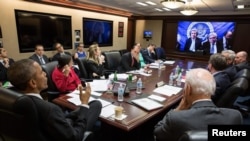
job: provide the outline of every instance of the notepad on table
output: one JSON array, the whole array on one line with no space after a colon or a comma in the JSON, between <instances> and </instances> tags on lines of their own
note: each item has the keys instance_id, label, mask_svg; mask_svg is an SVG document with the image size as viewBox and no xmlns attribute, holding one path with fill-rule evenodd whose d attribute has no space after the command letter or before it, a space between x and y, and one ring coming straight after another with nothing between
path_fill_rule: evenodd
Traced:
<instances>
[{"instance_id":1,"label":"notepad on table","mask_svg":"<svg viewBox=\"0 0 250 141\"><path fill-rule=\"evenodd\" d=\"M163 105L155 101L148 98L139 98L141 99L136 99L132 100L132 104L133 103L149 111L152 110L157 109L163 107Z\"/></svg>"}]
</instances>

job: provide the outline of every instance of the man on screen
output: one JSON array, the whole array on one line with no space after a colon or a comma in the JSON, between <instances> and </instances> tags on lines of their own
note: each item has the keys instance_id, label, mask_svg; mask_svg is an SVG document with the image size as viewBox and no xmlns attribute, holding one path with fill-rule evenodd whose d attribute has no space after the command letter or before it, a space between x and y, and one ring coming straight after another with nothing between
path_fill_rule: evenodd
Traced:
<instances>
[{"instance_id":1,"label":"man on screen","mask_svg":"<svg viewBox=\"0 0 250 141\"><path fill-rule=\"evenodd\" d=\"M201 39L197 37L197 29L192 29L190 33L190 38L189 38L186 40L184 50L187 51L191 52L195 52L200 49L201 49Z\"/></svg>"},{"instance_id":2,"label":"man on screen","mask_svg":"<svg viewBox=\"0 0 250 141\"><path fill-rule=\"evenodd\" d=\"M218 43L217 37L217 33L213 32L211 32L208 37L208 41L204 43L202 49L203 47L204 53L205 54L210 54L221 53L222 50L223 52L223 47L221 43L219 41Z\"/></svg>"}]
</instances>

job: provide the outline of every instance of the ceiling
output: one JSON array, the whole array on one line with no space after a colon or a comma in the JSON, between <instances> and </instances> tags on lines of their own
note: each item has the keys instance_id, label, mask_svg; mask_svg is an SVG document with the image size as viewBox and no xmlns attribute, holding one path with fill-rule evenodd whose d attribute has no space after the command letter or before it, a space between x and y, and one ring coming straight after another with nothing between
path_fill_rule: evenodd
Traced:
<instances>
[{"instance_id":1,"label":"ceiling","mask_svg":"<svg viewBox=\"0 0 250 141\"><path fill-rule=\"evenodd\" d=\"M96 5L100 5L108 7L127 11L133 13L133 15L152 16L165 16L163 15L170 16L180 16L182 15L179 11L184 9L184 6L180 8L169 11L164 10L162 11L158 11L154 9L157 8L161 9L165 7L161 4L161 0L150 0L152 2L156 3L156 5L141 6L141 5L135 3L138 2L143 2L150 1L148 0L68 0L71 1L92 4ZM243 15L250 14L250 0L193 0L192 4L199 12L195 15ZM245 9L237 9L236 6L239 5L245 5ZM186 1L188 0L183 0Z\"/></svg>"}]
</instances>

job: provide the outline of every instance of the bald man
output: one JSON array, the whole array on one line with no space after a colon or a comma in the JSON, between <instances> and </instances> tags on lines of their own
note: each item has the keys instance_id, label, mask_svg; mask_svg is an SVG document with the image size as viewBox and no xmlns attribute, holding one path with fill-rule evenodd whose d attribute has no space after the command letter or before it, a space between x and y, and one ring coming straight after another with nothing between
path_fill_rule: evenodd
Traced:
<instances>
[{"instance_id":1,"label":"bald man","mask_svg":"<svg viewBox=\"0 0 250 141\"><path fill-rule=\"evenodd\" d=\"M164 141L169 140L174 141L178 141L179 137L186 131L191 130L207 130L207 125L236 125L242 124L242 116L240 112L234 109L220 108L216 107L214 103L211 100L211 95L213 95L216 87L215 81L211 73L207 70L200 68L196 68L198 69L193 69L188 72L186 76L186 81L183 93L183 97L180 103L177 108L168 112L162 120L157 123L154 130L154 134L157 141Z\"/></svg>"},{"instance_id":2,"label":"bald man","mask_svg":"<svg viewBox=\"0 0 250 141\"><path fill-rule=\"evenodd\" d=\"M249 69L250 68L248 62L247 57L248 59L248 53L245 51L239 51L238 53L237 51L235 58L234 63L236 66L238 71L243 70L241 69L248 68Z\"/></svg>"}]
</instances>

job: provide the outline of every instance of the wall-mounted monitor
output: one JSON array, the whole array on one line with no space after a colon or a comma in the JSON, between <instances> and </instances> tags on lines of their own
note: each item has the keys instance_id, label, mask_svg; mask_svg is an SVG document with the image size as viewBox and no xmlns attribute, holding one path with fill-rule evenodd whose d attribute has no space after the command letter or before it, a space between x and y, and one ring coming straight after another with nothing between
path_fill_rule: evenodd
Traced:
<instances>
[{"instance_id":1,"label":"wall-mounted monitor","mask_svg":"<svg viewBox=\"0 0 250 141\"><path fill-rule=\"evenodd\" d=\"M146 30L143 32L143 37L146 39L151 39L153 35L152 31Z\"/></svg>"},{"instance_id":2,"label":"wall-mounted monitor","mask_svg":"<svg viewBox=\"0 0 250 141\"><path fill-rule=\"evenodd\" d=\"M111 46L113 46L113 21L97 19L83 18L83 40L85 45L84 47L88 48L91 44L96 43L98 43L100 47Z\"/></svg>"},{"instance_id":3,"label":"wall-mounted monitor","mask_svg":"<svg viewBox=\"0 0 250 141\"><path fill-rule=\"evenodd\" d=\"M42 13L34 12L29 11L15 10L15 14L17 31L19 45L19 49L21 53L26 52L34 52L35 45L37 44L41 44L43 45L45 50L54 50L52 45L56 42L60 42L64 47L64 49L71 49L72 47L72 35L71 16L58 15L46 13Z\"/></svg>"},{"instance_id":4,"label":"wall-mounted monitor","mask_svg":"<svg viewBox=\"0 0 250 141\"><path fill-rule=\"evenodd\" d=\"M183 52L190 51L188 45L190 46L191 44L190 40L193 33L194 32L196 32L196 35L199 40L195 40L195 48L192 48L194 52L198 50L199 51L204 49L204 47L205 43L209 41L209 37L208 39L210 33L216 33L217 37L216 41L222 46L224 46L223 49L232 49L233 51L233 35L235 28L235 22L227 21L180 21L178 22L177 39L177 50ZM227 37L227 41L223 38L229 31L231 35ZM200 42L201 46L197 46L198 42Z\"/></svg>"}]
</instances>

